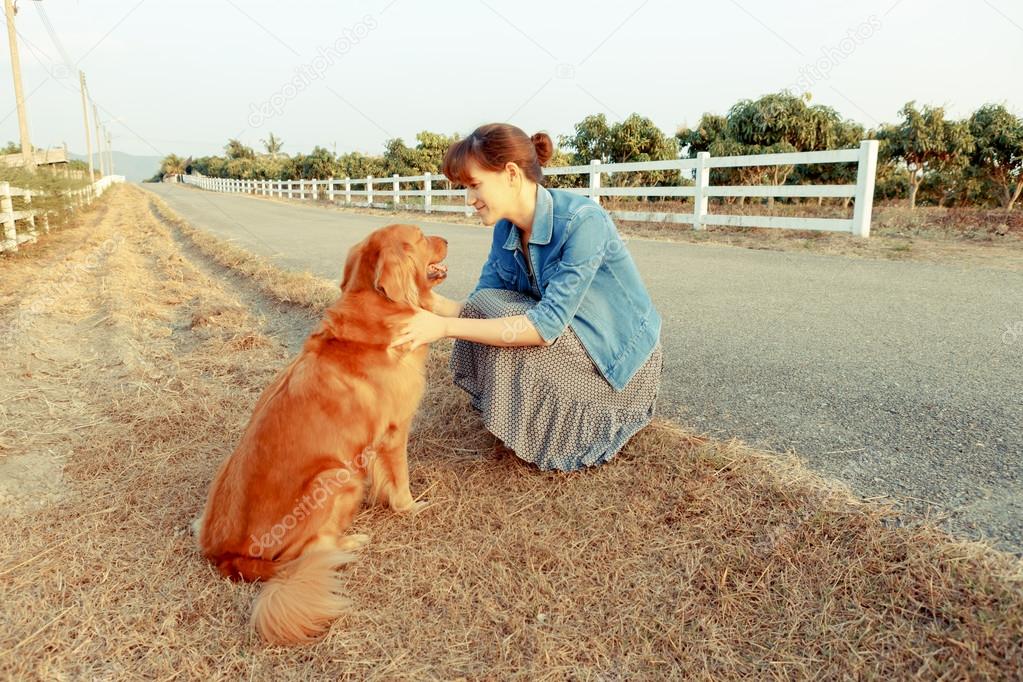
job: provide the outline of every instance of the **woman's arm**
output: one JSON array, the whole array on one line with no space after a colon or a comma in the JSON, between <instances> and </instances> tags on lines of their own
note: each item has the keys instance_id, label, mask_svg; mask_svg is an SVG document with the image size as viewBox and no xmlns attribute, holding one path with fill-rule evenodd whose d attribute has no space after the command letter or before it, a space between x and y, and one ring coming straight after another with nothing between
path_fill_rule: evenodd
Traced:
<instances>
[{"instance_id":1,"label":"woman's arm","mask_svg":"<svg viewBox=\"0 0 1023 682\"><path fill-rule=\"evenodd\" d=\"M524 315L488 319L454 318L445 320L445 336L495 346L511 347L526 346L546 346L551 345L541 337L533 323Z\"/></svg>"},{"instance_id":2,"label":"woman's arm","mask_svg":"<svg viewBox=\"0 0 1023 682\"><path fill-rule=\"evenodd\" d=\"M460 315L464 302L455 301L436 293L432 294L434 301L433 306L433 312L441 316L454 318Z\"/></svg>"},{"instance_id":3,"label":"woman's arm","mask_svg":"<svg viewBox=\"0 0 1023 682\"><path fill-rule=\"evenodd\" d=\"M546 346L551 345L543 339L525 315L486 319L443 317L422 309L410 319L391 343L391 347L400 346L410 342L410 351L444 337L450 337L489 345L507 347L530 346Z\"/></svg>"}]
</instances>

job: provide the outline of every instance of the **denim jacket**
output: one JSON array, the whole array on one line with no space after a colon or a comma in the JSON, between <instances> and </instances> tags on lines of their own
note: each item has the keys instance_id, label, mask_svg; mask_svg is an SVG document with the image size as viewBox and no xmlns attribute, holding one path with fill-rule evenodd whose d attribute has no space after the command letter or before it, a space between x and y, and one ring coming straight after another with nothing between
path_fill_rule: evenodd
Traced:
<instances>
[{"instance_id":1,"label":"denim jacket","mask_svg":"<svg viewBox=\"0 0 1023 682\"><path fill-rule=\"evenodd\" d=\"M538 185L534 218L528 248L536 279L535 285L531 280L521 246L521 232L510 220L502 219L495 224L490 254L473 293L484 288L506 289L527 294L539 302L525 314L544 340L550 342L556 339L571 325L597 369L615 389L621 390L649 357L660 338L661 317L653 305L638 271L609 214L590 197Z\"/></svg>"}]
</instances>

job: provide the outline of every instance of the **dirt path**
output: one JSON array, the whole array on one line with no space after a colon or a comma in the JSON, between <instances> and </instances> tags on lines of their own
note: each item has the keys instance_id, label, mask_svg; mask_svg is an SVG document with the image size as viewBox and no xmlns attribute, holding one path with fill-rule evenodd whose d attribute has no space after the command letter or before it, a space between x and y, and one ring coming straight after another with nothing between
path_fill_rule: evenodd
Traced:
<instances>
[{"instance_id":1,"label":"dirt path","mask_svg":"<svg viewBox=\"0 0 1023 682\"><path fill-rule=\"evenodd\" d=\"M0 390L5 427L2 434L27 436L16 453L0 439L0 447L9 454L0 463L0 501L11 511L26 511L62 498L62 469L67 457L91 437L91 430L121 398L174 393L183 361L204 335L194 331L207 327L215 329L221 319L231 318L256 330L251 338L231 339L235 345L265 347L278 359L290 355L316 319L313 314L286 306L272 307L223 268L217 269L191 251L182 251L183 242L157 220L135 191L120 192L94 216L94 224L60 234L40 253L11 264L5 271L5 301L2 339L5 361ZM290 327L291 348L262 335L272 327L274 332Z\"/></svg>"},{"instance_id":2,"label":"dirt path","mask_svg":"<svg viewBox=\"0 0 1023 682\"><path fill-rule=\"evenodd\" d=\"M3 262L0 292L0 557L0 678L89 680L152 679L389 679L526 677L530 679L910 677L1010 677L1023 667L1023 564L980 545L955 542L926 524L894 522L892 509L855 501L788 460L765 456L734 442L707 442L661 422L646 429L609 465L576 474L541 473L499 448L446 375L447 347L432 352L430 387L409 448L413 490L436 504L415 519L367 508L355 522L374 539L346 573L353 610L317 645L297 650L266 648L245 627L255 587L222 581L195 551L186 526L201 507L213 471L233 447L260 390L293 353L333 285L272 271L215 241L193 242L186 226L158 217L147 196L128 186L112 189L81 228L59 232L31 253Z\"/></svg>"}]
</instances>

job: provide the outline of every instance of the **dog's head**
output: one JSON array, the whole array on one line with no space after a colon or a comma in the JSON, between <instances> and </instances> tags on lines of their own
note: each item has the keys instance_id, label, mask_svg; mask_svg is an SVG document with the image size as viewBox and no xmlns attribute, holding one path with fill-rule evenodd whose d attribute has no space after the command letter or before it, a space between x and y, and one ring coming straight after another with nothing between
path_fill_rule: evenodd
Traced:
<instances>
[{"instance_id":1,"label":"dog's head","mask_svg":"<svg viewBox=\"0 0 1023 682\"><path fill-rule=\"evenodd\" d=\"M447 254L447 240L438 236L425 236L418 226L404 224L395 224L378 229L350 250L346 260L341 283L341 290L346 293L368 290L373 290L394 302L429 308L430 290L447 276L447 267L441 264Z\"/></svg>"}]
</instances>

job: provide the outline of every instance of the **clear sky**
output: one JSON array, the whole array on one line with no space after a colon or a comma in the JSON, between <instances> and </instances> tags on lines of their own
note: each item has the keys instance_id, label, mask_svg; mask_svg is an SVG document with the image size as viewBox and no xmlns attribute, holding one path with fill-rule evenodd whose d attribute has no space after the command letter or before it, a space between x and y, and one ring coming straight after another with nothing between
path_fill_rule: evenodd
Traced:
<instances>
[{"instance_id":1,"label":"clear sky","mask_svg":"<svg viewBox=\"0 0 1023 682\"><path fill-rule=\"evenodd\" d=\"M118 151L143 155L219 153L230 136L256 147L270 130L283 139L285 152L309 151L315 145L380 154L385 139L399 136L411 145L419 130L466 134L483 122L508 121L527 130L566 134L586 115L602 112L613 122L636 112L649 117L668 134L708 112L724 113L734 102L787 88L810 91L814 100L868 126L897 119L897 110L908 100L945 106L952 116L961 118L983 103L1000 102L1023 114L1023 6L1016 0L717 1L626 0L613 3L474 0L423 3L412 0L295 1L239 0L20 0L17 21L31 135L35 146L68 144L72 152L84 153L84 132L75 69L83 69ZM9 56L3 48L0 72L0 141L19 140Z\"/></svg>"}]
</instances>

